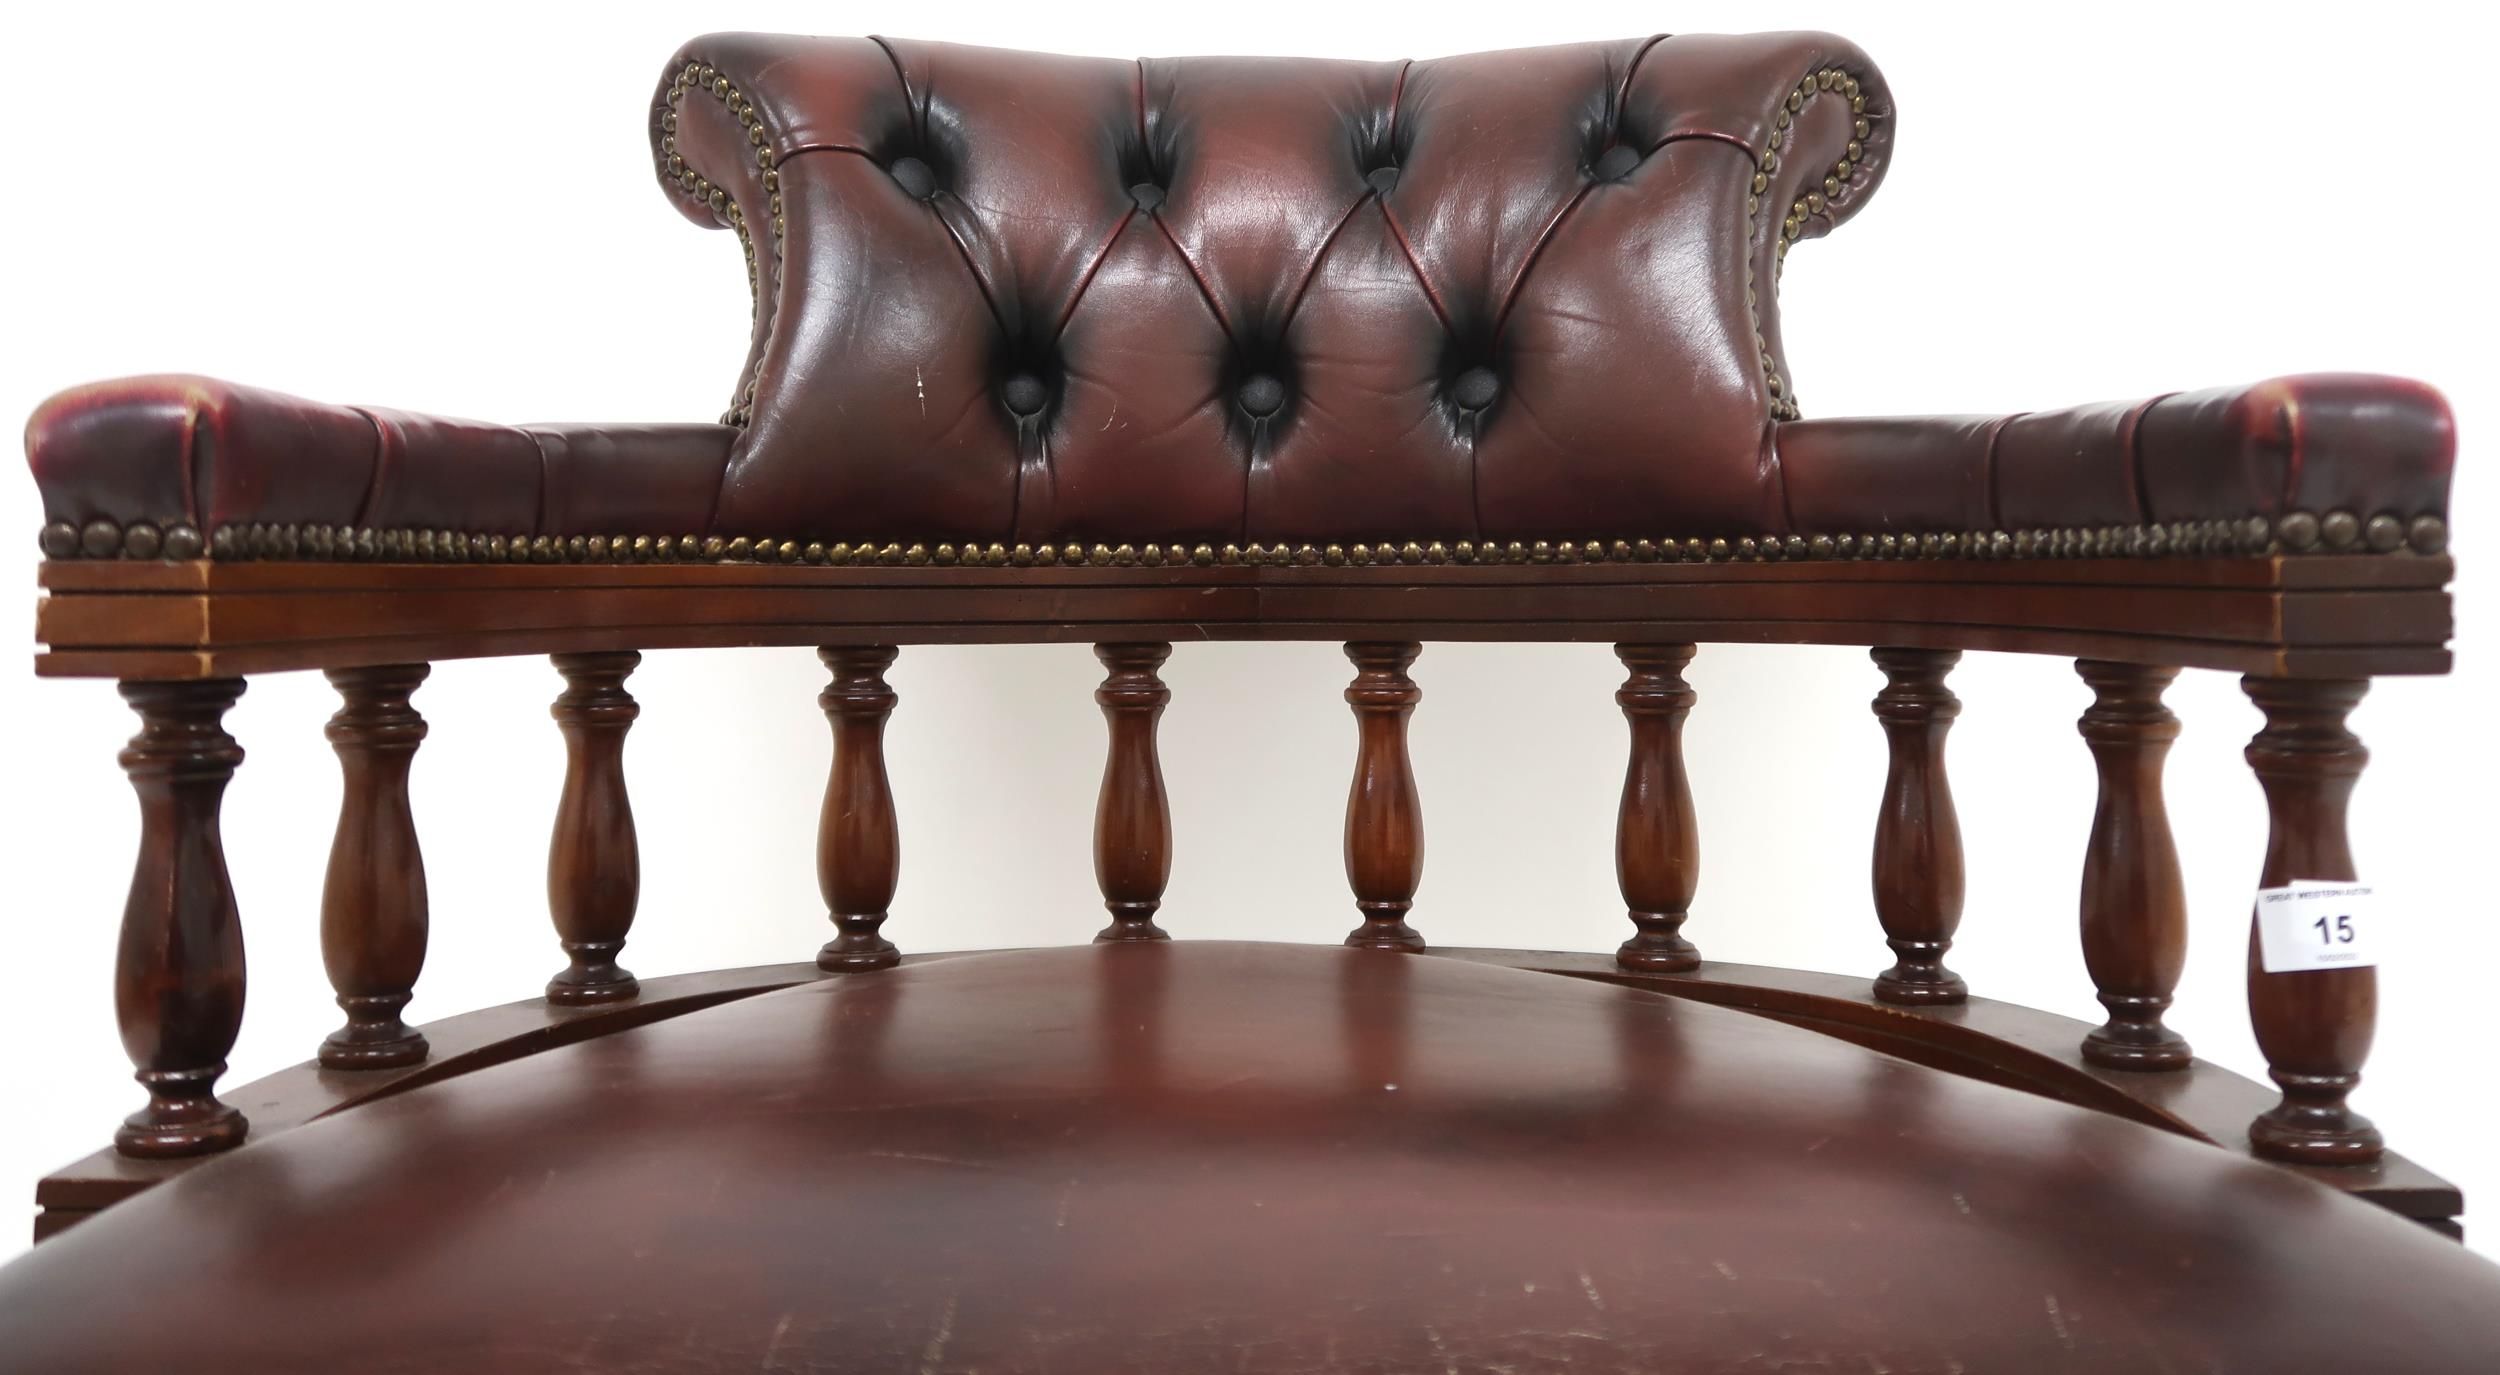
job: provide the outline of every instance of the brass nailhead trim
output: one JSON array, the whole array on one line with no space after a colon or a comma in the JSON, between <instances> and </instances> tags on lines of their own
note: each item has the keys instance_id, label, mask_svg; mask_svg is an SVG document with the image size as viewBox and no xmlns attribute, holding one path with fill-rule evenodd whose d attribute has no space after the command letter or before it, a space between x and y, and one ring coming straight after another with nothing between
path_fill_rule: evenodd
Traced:
<instances>
[{"instance_id":1,"label":"brass nailhead trim","mask_svg":"<svg viewBox=\"0 0 2500 1375\"><path fill-rule=\"evenodd\" d=\"M1977 560L2359 553L2442 553L2449 543L2446 523L2437 515L2335 512L2095 528L1560 541L1389 541L1347 544L1031 544L873 541L831 542L739 536L541 535L271 524L226 526L206 541L188 524L53 523L42 530L40 546L49 559L129 559L268 561L588 564L740 562L837 566L1351 566L1943 559Z\"/></svg>"},{"instance_id":2,"label":"brass nailhead trim","mask_svg":"<svg viewBox=\"0 0 2500 1375\"><path fill-rule=\"evenodd\" d=\"M769 328L759 261L743 208L726 190L692 168L676 149L678 113L688 89L712 97L740 122L754 153L768 207L773 282L781 281L785 219L776 160L761 118L751 101L712 66L690 61L673 78L658 116L663 131L657 160L663 178L677 185L688 200L711 211L715 219L733 229L740 240L751 296L751 319ZM750 422L765 350L758 347L754 366L741 378L730 408L721 416L721 423L742 427Z\"/></svg>"},{"instance_id":3,"label":"brass nailhead trim","mask_svg":"<svg viewBox=\"0 0 2500 1375\"><path fill-rule=\"evenodd\" d=\"M1823 68L1804 78L1777 109L1747 195L1744 278L1745 303L1774 420L1793 421L1802 417L1792 384L1783 378L1762 329L1751 247L1761 212L1762 200L1769 192L1789 132L1806 103L1825 93L1847 100L1854 117L1851 141L1818 183L1811 183L1788 208L1774 251L1774 277L1769 289L1775 293L1789 246L1801 236L1808 217L1822 212L1860 172L1865 142L1873 133L1859 79L1838 68Z\"/></svg>"}]
</instances>

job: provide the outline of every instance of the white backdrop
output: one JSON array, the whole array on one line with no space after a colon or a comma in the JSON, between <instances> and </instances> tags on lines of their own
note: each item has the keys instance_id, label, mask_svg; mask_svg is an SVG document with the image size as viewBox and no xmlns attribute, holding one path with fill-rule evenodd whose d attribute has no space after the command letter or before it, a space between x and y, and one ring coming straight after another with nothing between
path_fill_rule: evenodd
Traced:
<instances>
[{"instance_id":1,"label":"white backdrop","mask_svg":"<svg viewBox=\"0 0 2500 1375\"><path fill-rule=\"evenodd\" d=\"M749 310L735 241L688 227L652 183L643 104L674 45L701 28L874 31L1091 53L1238 51L1389 57L1677 30L1826 27L1857 38L1888 72L1904 116L1890 180L1859 220L1794 255L1783 290L1793 369L1815 414L2029 409L2328 368L2415 374L2446 387L2468 438L2453 522L2464 554L2455 677L2381 683L2354 719L2376 756L2355 804L2360 868L2403 900L2387 935L2379 1040L2359 1102L2397 1144L2484 1198L2500 1198L2488 974L2500 960L2484 861L2493 842L2495 626L2480 598L2491 475L2474 441L2495 416L2483 58L2500 34L2456 5L2193 5L1554 4L1446 10L1267 2L1251 6L682 4L431 6L422 20L370 7L15 7L0 40L20 80L0 345L0 414L22 416L54 389L111 374L192 369L317 397L508 420L710 419L740 366ZM0 676L0 901L0 1257L21 1246L33 1178L97 1145L136 1099L110 1014L110 966L136 821L113 755L134 724L106 683L35 681L22 665ZM1625 734L1610 694L1622 674L1605 647L1428 646L1413 737L1431 850L1415 921L1436 943L1610 949L1626 932L1609 856ZM911 950L1083 940L1099 925L1088 848L1102 737L1086 648L906 649L890 745L906 864L888 933ZM808 651L655 652L631 685L646 707L627 754L643 840L645 897L626 963L644 975L806 958L827 935L811 867L815 809L830 750ZM1865 872L1884 755L1867 703L1881 679L1858 649L1704 647L1688 744L1707 857L1690 933L1710 956L1871 974L1885 962ZM1163 738L1179 851L1163 922L1180 935L1334 941L1355 921L1337 859L1352 733L1335 646L1180 646ZM433 890L433 949L412 1015L422 1020L530 995L560 962L545 918L542 864L562 763L544 660L445 662L416 699L433 725L413 782ZM1969 908L1953 963L1983 995L2095 1016L2073 926L2094 775L2072 722L2089 697L2063 660L1973 655L1953 680L1967 706L1949 747L1969 852ZM319 728L336 701L316 674L258 679L228 724L252 756L228 796L225 836L247 927L252 997L229 1085L303 1058L337 1019L318 961L315 912L339 783ZM2258 721L2229 676L2186 674L2170 699L2187 725L2169 773L2195 932L2174 1021L2210 1059L2259 1074L2240 983L2248 898L2263 846L2263 807L2238 753ZM38 511L30 481L0 479L0 527L23 598L11 635L28 645Z\"/></svg>"}]
</instances>

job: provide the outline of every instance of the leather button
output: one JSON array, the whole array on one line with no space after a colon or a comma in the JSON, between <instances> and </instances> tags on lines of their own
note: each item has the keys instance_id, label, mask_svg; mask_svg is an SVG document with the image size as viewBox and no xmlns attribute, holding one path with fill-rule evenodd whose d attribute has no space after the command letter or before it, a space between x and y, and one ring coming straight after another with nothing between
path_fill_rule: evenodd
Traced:
<instances>
[{"instance_id":1,"label":"leather button","mask_svg":"<svg viewBox=\"0 0 2500 1375\"><path fill-rule=\"evenodd\" d=\"M906 193L915 199L928 200L934 196L937 188L934 172L925 162L915 157L906 156L895 160L888 169L891 176Z\"/></svg>"},{"instance_id":2,"label":"leather button","mask_svg":"<svg viewBox=\"0 0 2500 1375\"><path fill-rule=\"evenodd\" d=\"M1384 196L1390 193L1398 183L1401 169L1393 164L1372 169L1365 178L1368 185L1377 193Z\"/></svg>"},{"instance_id":3,"label":"leather button","mask_svg":"<svg viewBox=\"0 0 2500 1375\"><path fill-rule=\"evenodd\" d=\"M1040 379L1028 373L1020 373L1008 379L1001 390L1004 402L1011 411L1020 416L1030 416L1042 410L1048 399L1048 387Z\"/></svg>"},{"instance_id":4,"label":"leather button","mask_svg":"<svg viewBox=\"0 0 2500 1375\"><path fill-rule=\"evenodd\" d=\"M1148 182L1141 182L1129 188L1129 194L1140 211L1151 212L1163 203L1166 193L1163 187Z\"/></svg>"},{"instance_id":5,"label":"leather button","mask_svg":"<svg viewBox=\"0 0 2500 1375\"><path fill-rule=\"evenodd\" d=\"M1593 175L1600 181L1612 181L1621 179L1629 174L1641 160L1639 153L1628 146L1617 145L1606 150L1593 165Z\"/></svg>"},{"instance_id":6,"label":"leather button","mask_svg":"<svg viewBox=\"0 0 2500 1375\"><path fill-rule=\"evenodd\" d=\"M1280 409L1285 399L1285 389L1281 381L1269 374L1252 374L1241 385L1238 398L1242 409L1253 417L1266 418Z\"/></svg>"},{"instance_id":7,"label":"leather button","mask_svg":"<svg viewBox=\"0 0 2500 1375\"><path fill-rule=\"evenodd\" d=\"M1479 366L1465 371L1456 378L1451 389L1452 399L1460 408L1471 411L1483 410L1495 400L1500 390L1499 380L1490 368Z\"/></svg>"}]
</instances>

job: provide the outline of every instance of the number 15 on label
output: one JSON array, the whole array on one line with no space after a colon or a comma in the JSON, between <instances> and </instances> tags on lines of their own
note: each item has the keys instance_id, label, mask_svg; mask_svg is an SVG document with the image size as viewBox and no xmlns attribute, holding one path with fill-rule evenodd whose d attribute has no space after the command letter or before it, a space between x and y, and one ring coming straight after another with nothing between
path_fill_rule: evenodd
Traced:
<instances>
[{"instance_id":1,"label":"number 15 on label","mask_svg":"<svg viewBox=\"0 0 2500 1375\"><path fill-rule=\"evenodd\" d=\"M2270 973L2326 969L2373 967L2379 963L2375 941L2378 913L2376 896L2372 888L2348 882L2297 880L2286 886L2258 890L2255 907L2262 968Z\"/></svg>"}]
</instances>

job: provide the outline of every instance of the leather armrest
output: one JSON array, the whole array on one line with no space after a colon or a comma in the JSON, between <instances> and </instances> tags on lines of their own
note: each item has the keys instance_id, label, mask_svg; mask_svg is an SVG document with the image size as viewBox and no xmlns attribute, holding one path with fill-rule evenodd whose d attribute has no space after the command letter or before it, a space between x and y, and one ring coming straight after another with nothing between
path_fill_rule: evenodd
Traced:
<instances>
[{"instance_id":1,"label":"leather armrest","mask_svg":"<svg viewBox=\"0 0 2500 1375\"><path fill-rule=\"evenodd\" d=\"M2364 374L2310 374L2233 387L2006 416L1890 417L1803 420L1777 425L1773 439L1786 486L1791 527L1799 532L2070 531L2228 521L2236 550L2443 550L2456 436L2451 408L2437 391L2416 381Z\"/></svg>"},{"instance_id":2,"label":"leather armrest","mask_svg":"<svg viewBox=\"0 0 2500 1375\"><path fill-rule=\"evenodd\" d=\"M379 408L332 405L201 377L172 375L122 379L72 389L48 400L29 421L25 443L45 508L44 552L51 557L197 557L208 549L240 553L254 538L371 545L379 532L450 532L509 541L619 533L675 537L706 534L734 430L718 424L508 426Z\"/></svg>"},{"instance_id":3,"label":"leather armrest","mask_svg":"<svg viewBox=\"0 0 2500 1375\"><path fill-rule=\"evenodd\" d=\"M709 538L722 474L739 431L722 424L506 426L378 408L331 405L193 376L151 376L96 384L61 393L38 409L27 430L28 455L45 503L44 552L55 559L297 553L259 543L305 541L305 553L426 557L425 549L388 547L390 539L453 536L502 544L624 537ZM2016 415L1815 419L1776 425L1773 441L1793 536L2132 530L2198 525L2200 552L2443 550L2456 433L2446 400L2420 382L2357 374L2313 374L2230 388Z\"/></svg>"}]
</instances>

